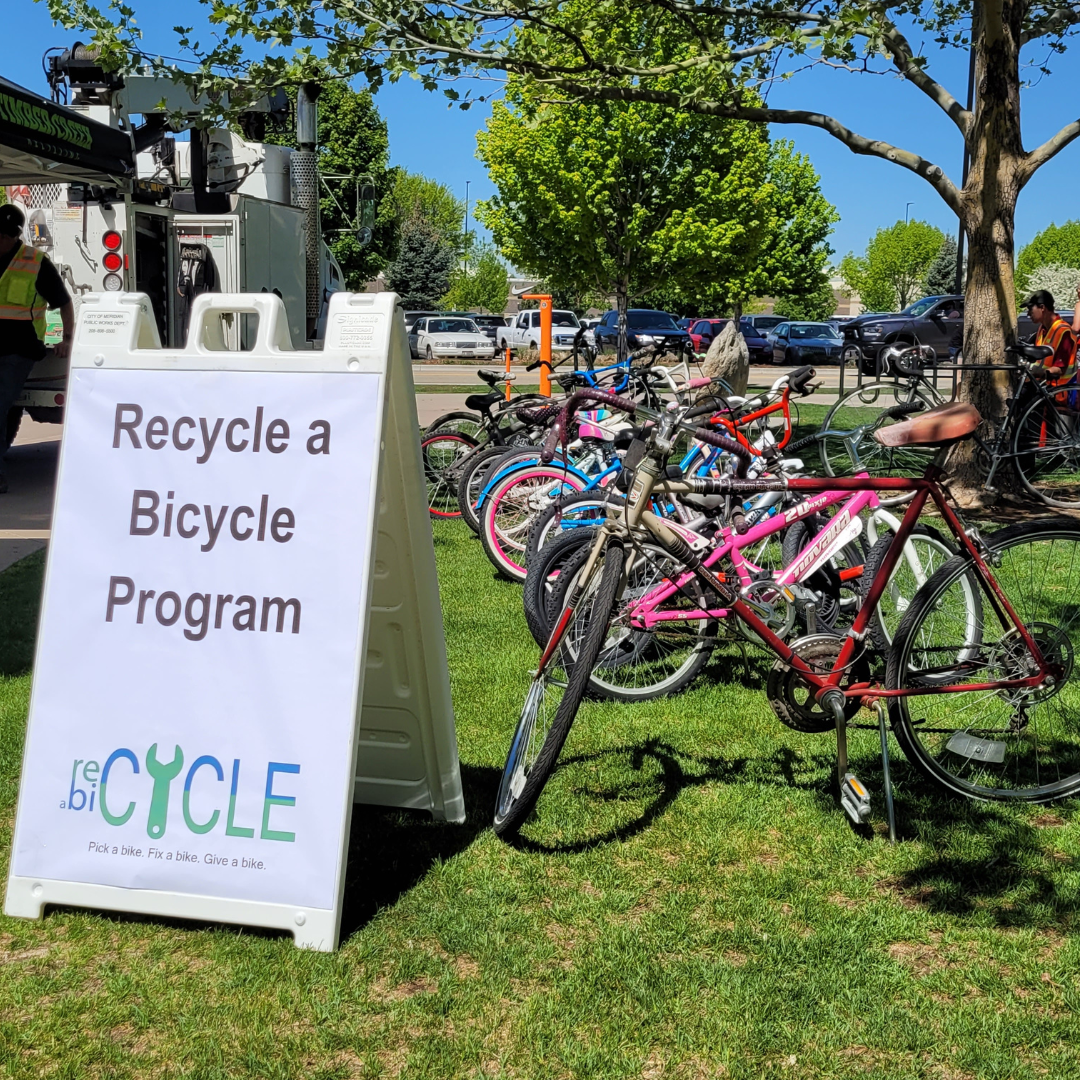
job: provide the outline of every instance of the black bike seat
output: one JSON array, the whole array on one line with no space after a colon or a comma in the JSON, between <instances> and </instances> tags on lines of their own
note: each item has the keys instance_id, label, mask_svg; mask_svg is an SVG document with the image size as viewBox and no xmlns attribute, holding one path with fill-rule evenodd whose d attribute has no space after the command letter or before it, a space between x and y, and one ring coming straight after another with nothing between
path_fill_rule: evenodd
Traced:
<instances>
[{"instance_id":1,"label":"black bike seat","mask_svg":"<svg viewBox=\"0 0 1080 1080\"><path fill-rule=\"evenodd\" d=\"M1006 351L1011 354L1018 355L1030 361L1037 362L1047 359L1053 356L1053 349L1048 346L1040 345L1022 344L1018 344L1007 347Z\"/></svg>"},{"instance_id":2,"label":"black bike seat","mask_svg":"<svg viewBox=\"0 0 1080 1080\"><path fill-rule=\"evenodd\" d=\"M497 391L493 391L486 394L474 394L470 395L466 398L465 405L467 409L475 411L486 412L496 403L503 400L503 394Z\"/></svg>"},{"instance_id":3,"label":"black bike seat","mask_svg":"<svg viewBox=\"0 0 1080 1080\"><path fill-rule=\"evenodd\" d=\"M483 381L494 387L499 380L500 376L494 372L483 370L477 370L477 376Z\"/></svg>"}]
</instances>

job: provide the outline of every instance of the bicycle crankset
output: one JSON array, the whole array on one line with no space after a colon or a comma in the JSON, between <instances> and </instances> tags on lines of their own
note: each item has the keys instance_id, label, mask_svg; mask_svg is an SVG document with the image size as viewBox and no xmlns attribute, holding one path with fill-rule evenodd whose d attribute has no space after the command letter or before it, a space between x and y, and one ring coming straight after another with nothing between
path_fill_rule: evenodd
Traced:
<instances>
[{"instance_id":1,"label":"bicycle crankset","mask_svg":"<svg viewBox=\"0 0 1080 1080\"><path fill-rule=\"evenodd\" d=\"M836 724L832 712L823 708L815 699L812 689L792 667L778 659L774 663L768 676L766 688L769 702L780 721L795 730L805 733L816 733L832 730ZM792 651L816 673L824 675L833 669L845 639L826 634L805 635L789 645ZM870 680L869 665L864 654L859 654L849 666L841 683L841 687ZM858 712L860 705L859 698L847 698L844 712L849 720Z\"/></svg>"}]
</instances>

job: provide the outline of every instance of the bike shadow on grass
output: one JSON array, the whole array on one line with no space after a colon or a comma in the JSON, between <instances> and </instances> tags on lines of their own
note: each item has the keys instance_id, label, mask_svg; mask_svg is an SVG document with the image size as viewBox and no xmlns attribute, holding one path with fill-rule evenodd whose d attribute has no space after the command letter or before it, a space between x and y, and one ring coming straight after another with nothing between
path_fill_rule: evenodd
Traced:
<instances>
[{"instance_id":1,"label":"bike shadow on grass","mask_svg":"<svg viewBox=\"0 0 1080 1080\"><path fill-rule=\"evenodd\" d=\"M368 924L380 909L391 905L420 882L435 864L445 861L465 850L489 827L500 774L499 768L462 764L460 768L466 813L465 821L459 824L435 821L428 812L359 805L354 806L346 867L341 930L342 942Z\"/></svg>"}]
</instances>

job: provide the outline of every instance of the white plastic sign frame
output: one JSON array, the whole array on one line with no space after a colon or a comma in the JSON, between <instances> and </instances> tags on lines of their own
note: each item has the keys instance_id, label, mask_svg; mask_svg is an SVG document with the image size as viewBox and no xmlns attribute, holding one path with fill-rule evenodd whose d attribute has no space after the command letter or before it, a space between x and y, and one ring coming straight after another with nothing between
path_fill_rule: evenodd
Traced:
<instances>
[{"instance_id":1,"label":"white plastic sign frame","mask_svg":"<svg viewBox=\"0 0 1080 1080\"><path fill-rule=\"evenodd\" d=\"M40 919L47 905L68 905L276 928L290 932L298 945L329 951L338 941L353 800L427 810L441 820L462 821L464 808L405 325L394 294L338 294L331 299L324 350L293 350L283 304L276 295L203 295L194 304L187 349L161 350L148 299L140 294L87 296L79 312L5 912ZM247 351L231 351L243 328L251 340ZM253 334L243 316L258 318Z\"/></svg>"}]
</instances>

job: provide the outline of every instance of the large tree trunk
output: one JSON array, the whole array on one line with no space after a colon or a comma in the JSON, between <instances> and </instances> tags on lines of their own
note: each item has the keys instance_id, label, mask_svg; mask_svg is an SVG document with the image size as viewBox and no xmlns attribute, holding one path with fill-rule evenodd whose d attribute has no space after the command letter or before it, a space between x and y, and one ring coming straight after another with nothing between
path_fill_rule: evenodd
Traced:
<instances>
[{"instance_id":1,"label":"large tree trunk","mask_svg":"<svg viewBox=\"0 0 1080 1080\"><path fill-rule=\"evenodd\" d=\"M964 325L963 363L999 365L1007 362L1005 348L1016 341L1017 316L1014 292L1014 218L1024 154L1020 140L1019 61L1022 6L1013 0L975 5L976 84L974 124L969 136L970 169L962 196L961 211L969 246ZM978 434L987 441L1002 421L1012 389L1009 371L964 371L958 399L974 404L986 421ZM949 456L948 467L953 477L952 491L962 504L979 505L994 501L995 496L983 490L986 462L970 441L958 445ZM995 475L993 488L1002 493L1018 493L1020 488L1013 469L1004 466Z\"/></svg>"}]
</instances>

